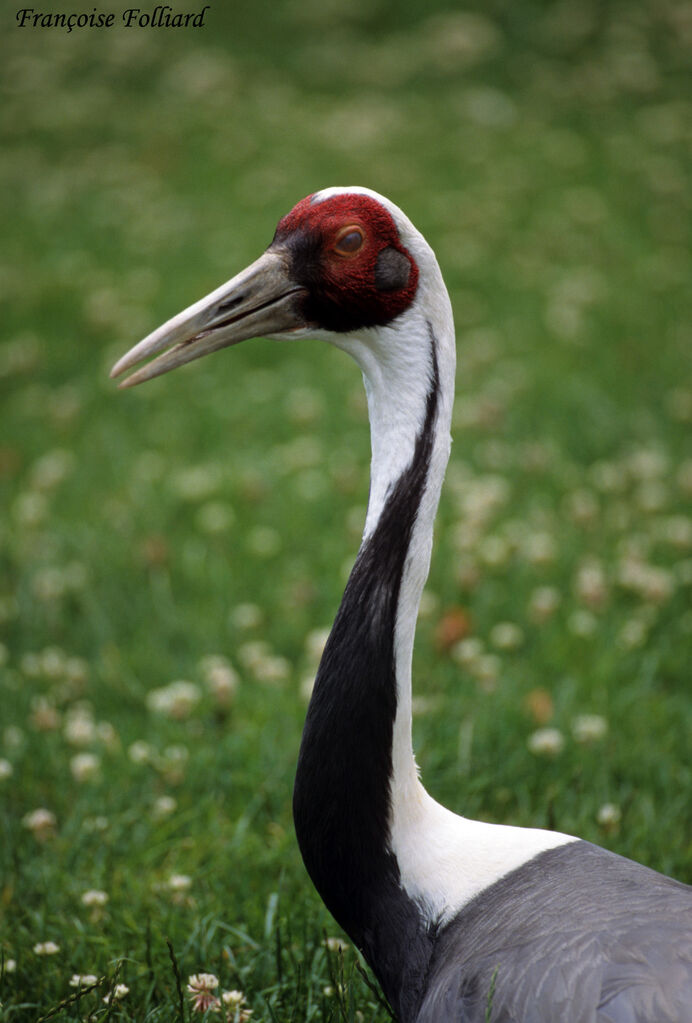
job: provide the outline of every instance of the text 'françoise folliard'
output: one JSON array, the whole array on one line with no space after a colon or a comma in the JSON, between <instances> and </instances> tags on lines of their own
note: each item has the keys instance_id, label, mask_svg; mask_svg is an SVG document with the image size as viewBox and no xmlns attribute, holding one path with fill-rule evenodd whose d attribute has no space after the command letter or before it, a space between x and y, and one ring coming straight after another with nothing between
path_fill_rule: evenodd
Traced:
<instances>
[{"instance_id":1,"label":"text 'fran\u00e7oise folliard'","mask_svg":"<svg viewBox=\"0 0 692 1023\"><path fill-rule=\"evenodd\" d=\"M131 8L120 12L120 16L113 12L99 11L94 7L91 12L46 12L31 8L18 9L16 15L17 24L21 28L61 28L69 32L77 29L90 28L110 28L116 24L122 24L126 27L175 28L197 28L204 27L204 19L211 6L209 4L194 12L177 12L169 5L157 5L153 11L144 11L138 8Z\"/></svg>"}]
</instances>

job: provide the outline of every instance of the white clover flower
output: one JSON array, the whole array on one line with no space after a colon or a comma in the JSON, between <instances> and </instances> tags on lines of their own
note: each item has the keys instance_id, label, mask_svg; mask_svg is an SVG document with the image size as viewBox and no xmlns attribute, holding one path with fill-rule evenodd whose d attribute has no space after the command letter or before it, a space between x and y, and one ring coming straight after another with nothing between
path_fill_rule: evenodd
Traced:
<instances>
[{"instance_id":1,"label":"white clover flower","mask_svg":"<svg viewBox=\"0 0 692 1023\"><path fill-rule=\"evenodd\" d=\"M486 691L493 691L499 678L502 667L501 659L496 654L483 654L469 666L471 671L474 676L480 683L482 688Z\"/></svg>"},{"instance_id":2,"label":"white clover flower","mask_svg":"<svg viewBox=\"0 0 692 1023\"><path fill-rule=\"evenodd\" d=\"M102 743L108 750L116 750L119 746L119 737L113 725L107 721L99 721L96 727L96 733L98 741Z\"/></svg>"},{"instance_id":3,"label":"white clover flower","mask_svg":"<svg viewBox=\"0 0 692 1023\"><path fill-rule=\"evenodd\" d=\"M226 532L230 527L235 519L235 515L231 506L226 503L218 501L210 501L201 506L198 511L196 517L198 528L203 532L211 535Z\"/></svg>"},{"instance_id":4,"label":"white clover flower","mask_svg":"<svg viewBox=\"0 0 692 1023\"><path fill-rule=\"evenodd\" d=\"M120 983L115 986L113 991L108 993L103 999L104 1004L110 1004L111 1000L116 1001L120 1000L128 994L130 989L125 983Z\"/></svg>"},{"instance_id":5,"label":"white clover flower","mask_svg":"<svg viewBox=\"0 0 692 1023\"><path fill-rule=\"evenodd\" d=\"M252 1015L252 1011L246 1005L246 1001L244 993L238 990L233 990L229 991L224 991L221 996L221 1001L233 1014L233 1020L239 1023L247 1023Z\"/></svg>"},{"instance_id":6,"label":"white clover flower","mask_svg":"<svg viewBox=\"0 0 692 1023\"><path fill-rule=\"evenodd\" d=\"M537 755L557 755L562 751L564 744L564 738L560 730L550 727L535 730L529 737L527 743L529 751Z\"/></svg>"},{"instance_id":7,"label":"white clover flower","mask_svg":"<svg viewBox=\"0 0 692 1023\"><path fill-rule=\"evenodd\" d=\"M652 565L635 558L624 559L620 564L618 574L618 582L624 588L634 592L645 601L657 604L667 600L672 594L675 588L675 578L671 572L660 567Z\"/></svg>"},{"instance_id":8,"label":"white clover flower","mask_svg":"<svg viewBox=\"0 0 692 1023\"><path fill-rule=\"evenodd\" d=\"M674 515L661 521L658 525L657 533L662 540L681 550L685 550L692 547L692 519L683 515Z\"/></svg>"},{"instance_id":9,"label":"white clover flower","mask_svg":"<svg viewBox=\"0 0 692 1023\"><path fill-rule=\"evenodd\" d=\"M201 666L207 687L214 697L219 705L224 707L230 705L239 685L239 678L237 673L231 665L225 658L218 656L211 656L203 659Z\"/></svg>"},{"instance_id":10,"label":"white clover flower","mask_svg":"<svg viewBox=\"0 0 692 1023\"><path fill-rule=\"evenodd\" d=\"M620 808L616 805L612 803L607 803L600 807L597 813L597 822L606 829L615 829L620 822L622 814Z\"/></svg>"},{"instance_id":11,"label":"white clover flower","mask_svg":"<svg viewBox=\"0 0 692 1023\"><path fill-rule=\"evenodd\" d=\"M510 622L501 622L492 627L490 634L490 640L493 645L499 649L511 650L520 647L524 640L524 634L522 629L514 623Z\"/></svg>"},{"instance_id":12,"label":"white clover flower","mask_svg":"<svg viewBox=\"0 0 692 1023\"><path fill-rule=\"evenodd\" d=\"M98 981L98 976L91 974L73 974L69 982L69 986L77 988L84 987L89 987L96 984Z\"/></svg>"},{"instance_id":13,"label":"white clover flower","mask_svg":"<svg viewBox=\"0 0 692 1023\"><path fill-rule=\"evenodd\" d=\"M244 667L253 670L258 662L270 656L271 656L271 649L266 641L262 640L257 640L245 643L238 648L237 654L241 662Z\"/></svg>"},{"instance_id":14,"label":"white clover flower","mask_svg":"<svg viewBox=\"0 0 692 1023\"><path fill-rule=\"evenodd\" d=\"M168 795L164 795L157 798L154 804L153 809L154 815L159 818L167 817L177 809L177 800L173 797Z\"/></svg>"},{"instance_id":15,"label":"white clover flower","mask_svg":"<svg viewBox=\"0 0 692 1023\"><path fill-rule=\"evenodd\" d=\"M582 743L588 743L602 739L608 733L608 722L604 717L594 714L583 714L576 716L572 723L572 733L576 741Z\"/></svg>"},{"instance_id":16,"label":"white clover flower","mask_svg":"<svg viewBox=\"0 0 692 1023\"><path fill-rule=\"evenodd\" d=\"M217 977L210 973L201 973L189 976L188 981L188 990L193 991L203 990L208 991L216 989L219 985L219 981Z\"/></svg>"},{"instance_id":17,"label":"white clover flower","mask_svg":"<svg viewBox=\"0 0 692 1023\"><path fill-rule=\"evenodd\" d=\"M3 781L9 778L13 775L14 771L13 767L10 761L4 758L0 758L0 781Z\"/></svg>"},{"instance_id":18,"label":"white clover flower","mask_svg":"<svg viewBox=\"0 0 692 1023\"><path fill-rule=\"evenodd\" d=\"M323 994L327 997L333 997L338 994L342 996L344 995L345 991L344 985L340 984L335 985L337 986L330 985L326 985L323 989Z\"/></svg>"},{"instance_id":19,"label":"white clover flower","mask_svg":"<svg viewBox=\"0 0 692 1023\"><path fill-rule=\"evenodd\" d=\"M60 946L54 942L49 940L50 941L36 943L33 948L34 954L41 956L53 955L60 952Z\"/></svg>"},{"instance_id":20,"label":"white clover flower","mask_svg":"<svg viewBox=\"0 0 692 1023\"><path fill-rule=\"evenodd\" d=\"M81 897L81 900L84 905L90 907L99 907L103 906L108 902L109 898L108 894L104 891L100 890L92 889L84 892Z\"/></svg>"},{"instance_id":21,"label":"white clover flower","mask_svg":"<svg viewBox=\"0 0 692 1023\"><path fill-rule=\"evenodd\" d=\"M165 748L162 753L157 766L169 780L176 782L182 779L184 768L189 758L189 752L188 748L182 745L172 745Z\"/></svg>"},{"instance_id":22,"label":"white clover flower","mask_svg":"<svg viewBox=\"0 0 692 1023\"><path fill-rule=\"evenodd\" d=\"M57 486L73 469L75 462L75 457L72 451L64 449L54 449L41 456L31 467L31 484L33 488L40 490L50 490Z\"/></svg>"},{"instance_id":23,"label":"white clover flower","mask_svg":"<svg viewBox=\"0 0 692 1023\"><path fill-rule=\"evenodd\" d=\"M281 683L287 680L290 674L290 663L286 658L275 655L257 661L254 667L254 673L257 681L269 684L276 684Z\"/></svg>"},{"instance_id":24,"label":"white clover flower","mask_svg":"<svg viewBox=\"0 0 692 1023\"><path fill-rule=\"evenodd\" d=\"M56 817L52 812L44 808L39 808L26 814L22 819L23 826L29 830L40 840L50 837L54 833L56 825Z\"/></svg>"},{"instance_id":25,"label":"white clover flower","mask_svg":"<svg viewBox=\"0 0 692 1023\"><path fill-rule=\"evenodd\" d=\"M66 741L75 746L83 746L88 745L96 739L96 725L90 708L84 705L80 705L67 712L63 732Z\"/></svg>"},{"instance_id":26,"label":"white clover flower","mask_svg":"<svg viewBox=\"0 0 692 1023\"><path fill-rule=\"evenodd\" d=\"M550 586L542 586L534 589L530 595L528 607L529 616L533 622L541 623L549 619L555 612L560 605L562 599L560 592L557 588Z\"/></svg>"},{"instance_id":27,"label":"white clover flower","mask_svg":"<svg viewBox=\"0 0 692 1023\"><path fill-rule=\"evenodd\" d=\"M94 754L88 752L84 752L73 756L70 761L70 770L75 780L79 782L87 781L93 778L98 774L100 767L100 758Z\"/></svg>"},{"instance_id":28,"label":"white clover flower","mask_svg":"<svg viewBox=\"0 0 692 1023\"><path fill-rule=\"evenodd\" d=\"M192 879L188 875L180 874L172 874L167 881L167 887L176 892L181 892L186 891L191 887ZM212 975L203 974L199 976L210 976Z\"/></svg>"},{"instance_id":29,"label":"white clover flower","mask_svg":"<svg viewBox=\"0 0 692 1023\"><path fill-rule=\"evenodd\" d=\"M32 527L40 524L48 515L48 503L43 493L31 491L20 493L16 498L11 509L14 516L21 526Z\"/></svg>"},{"instance_id":30,"label":"white clover flower","mask_svg":"<svg viewBox=\"0 0 692 1023\"><path fill-rule=\"evenodd\" d=\"M285 681L290 673L290 664L287 659L274 654L268 644L263 641L254 641L244 644L237 649L238 657L246 668L250 670L258 681L269 683L277 683Z\"/></svg>"},{"instance_id":31,"label":"white clover flower","mask_svg":"<svg viewBox=\"0 0 692 1023\"><path fill-rule=\"evenodd\" d=\"M256 604L246 603L242 603L233 608L229 614L229 622L238 629L246 630L258 627L262 623L263 617L261 609Z\"/></svg>"},{"instance_id":32,"label":"white clover flower","mask_svg":"<svg viewBox=\"0 0 692 1023\"><path fill-rule=\"evenodd\" d=\"M340 937L336 936L334 937L326 937L324 940L324 944L329 951L336 952L346 952L351 946L349 942Z\"/></svg>"},{"instance_id":33,"label":"white clover flower","mask_svg":"<svg viewBox=\"0 0 692 1023\"><path fill-rule=\"evenodd\" d=\"M579 566L575 581L575 589L579 599L593 609L604 605L608 595L608 589L604 571L600 563L595 559L587 559Z\"/></svg>"},{"instance_id":34,"label":"white clover flower","mask_svg":"<svg viewBox=\"0 0 692 1023\"><path fill-rule=\"evenodd\" d=\"M176 493L184 500L196 501L205 499L218 490L221 482L221 476L218 467L211 465L196 465L178 472L171 480L172 486Z\"/></svg>"},{"instance_id":35,"label":"white clover flower","mask_svg":"<svg viewBox=\"0 0 692 1023\"><path fill-rule=\"evenodd\" d=\"M98 815L93 817L87 817L84 819L83 826L86 832L103 832L109 827L109 821L107 817L103 815Z\"/></svg>"},{"instance_id":36,"label":"white clover flower","mask_svg":"<svg viewBox=\"0 0 692 1023\"><path fill-rule=\"evenodd\" d=\"M522 552L524 556L531 564L539 566L548 564L554 561L556 554L556 542L551 534L544 532L536 532L528 535L522 543Z\"/></svg>"},{"instance_id":37,"label":"white clover flower","mask_svg":"<svg viewBox=\"0 0 692 1023\"><path fill-rule=\"evenodd\" d=\"M40 655L41 672L46 678L55 679L61 678L64 674L67 661L67 654L60 647L52 646L44 649Z\"/></svg>"},{"instance_id":38,"label":"white clover flower","mask_svg":"<svg viewBox=\"0 0 692 1023\"><path fill-rule=\"evenodd\" d=\"M151 690L147 695L146 702L150 710L178 720L183 720L191 714L201 697L200 689L196 684L182 679L171 683L167 686Z\"/></svg>"},{"instance_id":39,"label":"white clover flower","mask_svg":"<svg viewBox=\"0 0 692 1023\"><path fill-rule=\"evenodd\" d=\"M482 640L477 637L467 637L466 639L462 639L451 648L450 653L453 659L458 663L465 666L471 667L484 655L484 648Z\"/></svg>"},{"instance_id":40,"label":"white clover flower","mask_svg":"<svg viewBox=\"0 0 692 1023\"><path fill-rule=\"evenodd\" d=\"M12 973L16 972L17 964L16 960L13 958L9 958L4 961L4 973Z\"/></svg>"},{"instance_id":41,"label":"white clover flower","mask_svg":"<svg viewBox=\"0 0 692 1023\"><path fill-rule=\"evenodd\" d=\"M483 563L488 566L493 568L502 566L508 561L512 553L512 549L510 544L504 537L496 535L491 535L482 539L477 549L478 556Z\"/></svg>"},{"instance_id":42,"label":"white clover flower","mask_svg":"<svg viewBox=\"0 0 692 1023\"><path fill-rule=\"evenodd\" d=\"M267 558L273 556L281 550L282 542L280 534L275 530L269 527L256 526L250 533L248 537L248 547L252 553L261 558Z\"/></svg>"},{"instance_id":43,"label":"white clover flower","mask_svg":"<svg viewBox=\"0 0 692 1023\"><path fill-rule=\"evenodd\" d=\"M245 1000L244 992L235 989L228 991L224 991L222 995L222 1000L225 1005L231 1008L235 1008L241 1006Z\"/></svg>"},{"instance_id":44,"label":"white clover flower","mask_svg":"<svg viewBox=\"0 0 692 1023\"><path fill-rule=\"evenodd\" d=\"M142 764L149 763L154 759L156 755L155 751L151 745L141 740L137 740L130 745L128 749L128 756L131 761L136 764Z\"/></svg>"},{"instance_id":45,"label":"white clover flower","mask_svg":"<svg viewBox=\"0 0 692 1023\"><path fill-rule=\"evenodd\" d=\"M217 1009L220 1004L218 997L213 993L218 987L219 981L215 975L208 973L195 974L188 977L187 990L191 998L193 1011L204 1012L210 1009Z\"/></svg>"},{"instance_id":46,"label":"white clover flower","mask_svg":"<svg viewBox=\"0 0 692 1023\"><path fill-rule=\"evenodd\" d=\"M668 466L668 458L661 450L652 448L641 448L632 452L627 460L627 466L630 473L635 479L646 481L659 478L667 472Z\"/></svg>"},{"instance_id":47,"label":"white clover flower","mask_svg":"<svg viewBox=\"0 0 692 1023\"><path fill-rule=\"evenodd\" d=\"M460 497L461 512L465 518L482 523L486 522L496 510L505 505L510 495L510 485L504 477L496 474L489 474L484 476L469 480Z\"/></svg>"},{"instance_id":48,"label":"white clover flower","mask_svg":"<svg viewBox=\"0 0 692 1023\"><path fill-rule=\"evenodd\" d=\"M205 680L211 671L218 667L223 667L228 666L229 662L226 656L219 654L210 654L201 658L198 665L199 669Z\"/></svg>"}]
</instances>

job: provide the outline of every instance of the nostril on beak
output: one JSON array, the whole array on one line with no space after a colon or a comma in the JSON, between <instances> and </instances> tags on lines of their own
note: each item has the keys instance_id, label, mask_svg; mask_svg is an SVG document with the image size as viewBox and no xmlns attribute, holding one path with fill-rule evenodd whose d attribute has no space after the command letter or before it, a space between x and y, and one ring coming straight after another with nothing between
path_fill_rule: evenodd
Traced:
<instances>
[{"instance_id":1,"label":"nostril on beak","mask_svg":"<svg viewBox=\"0 0 692 1023\"><path fill-rule=\"evenodd\" d=\"M248 295L247 292L242 292L225 301L220 303L217 308L217 312L221 313L233 310L247 299Z\"/></svg>"}]
</instances>

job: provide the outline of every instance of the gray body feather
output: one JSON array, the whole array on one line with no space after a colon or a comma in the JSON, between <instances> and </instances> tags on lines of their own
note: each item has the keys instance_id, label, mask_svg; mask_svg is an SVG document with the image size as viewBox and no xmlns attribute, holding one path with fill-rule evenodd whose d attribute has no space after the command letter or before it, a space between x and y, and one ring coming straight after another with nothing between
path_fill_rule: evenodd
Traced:
<instances>
[{"instance_id":1,"label":"gray body feather","mask_svg":"<svg viewBox=\"0 0 692 1023\"><path fill-rule=\"evenodd\" d=\"M692 1023L692 888L586 842L576 841L541 854L476 897L436 938L421 1007L415 1016L415 1023L680 1023Z\"/></svg>"}]
</instances>

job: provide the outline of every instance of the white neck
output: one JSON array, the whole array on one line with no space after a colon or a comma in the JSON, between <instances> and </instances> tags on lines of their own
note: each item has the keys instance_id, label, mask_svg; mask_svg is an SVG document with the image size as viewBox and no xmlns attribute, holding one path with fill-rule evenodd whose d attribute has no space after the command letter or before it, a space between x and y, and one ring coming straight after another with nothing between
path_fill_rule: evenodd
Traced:
<instances>
[{"instance_id":1,"label":"white neck","mask_svg":"<svg viewBox=\"0 0 692 1023\"><path fill-rule=\"evenodd\" d=\"M431 462L412 534L401 583L394 638L397 706L392 743L390 845L398 860L402 884L430 920L445 921L483 889L545 849L573 840L567 836L540 830L491 825L459 817L432 800L419 781L411 737L412 702L411 669L415 626L423 588L429 571L434 521L450 449L450 435L455 373L455 342L451 306L436 263L426 271L427 286L419 293L414 307L394 325L337 342L355 358L363 372L370 418L372 451L370 495L363 539L374 533L389 494L412 460L416 441L423 426L432 376L431 345L435 346L439 383Z\"/></svg>"},{"instance_id":2,"label":"white neck","mask_svg":"<svg viewBox=\"0 0 692 1023\"><path fill-rule=\"evenodd\" d=\"M413 531L400 590L395 639L397 706L393 747L394 777L398 783L418 784L411 739L411 665L416 621L422 592L429 571L434 521L451 446L450 430L453 404L456 361L455 336L451 305L435 256L424 241L425 249L417 253L418 261L426 260L414 306L391 325L344 338L340 344L361 366L367 396L372 450L369 500L364 532L364 540L374 532L389 493L412 461L416 442L423 427L433 375L433 358L437 367L438 389L431 462Z\"/></svg>"}]
</instances>

